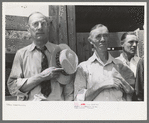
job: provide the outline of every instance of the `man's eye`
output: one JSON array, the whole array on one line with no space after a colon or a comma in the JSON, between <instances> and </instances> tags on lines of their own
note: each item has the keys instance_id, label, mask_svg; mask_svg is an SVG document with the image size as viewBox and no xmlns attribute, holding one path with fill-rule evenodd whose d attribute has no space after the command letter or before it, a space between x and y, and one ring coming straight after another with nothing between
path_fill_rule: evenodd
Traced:
<instances>
[{"instance_id":1,"label":"man's eye","mask_svg":"<svg viewBox=\"0 0 149 123\"><path fill-rule=\"evenodd\" d=\"M42 22L42 26L47 26L47 23L46 22Z\"/></svg>"},{"instance_id":2,"label":"man's eye","mask_svg":"<svg viewBox=\"0 0 149 123\"><path fill-rule=\"evenodd\" d=\"M32 24L34 25L32 26L37 27L38 26L38 22L36 22Z\"/></svg>"},{"instance_id":3,"label":"man's eye","mask_svg":"<svg viewBox=\"0 0 149 123\"><path fill-rule=\"evenodd\" d=\"M134 43L132 42L134 41L129 41L130 44Z\"/></svg>"},{"instance_id":4,"label":"man's eye","mask_svg":"<svg viewBox=\"0 0 149 123\"><path fill-rule=\"evenodd\" d=\"M103 37L108 37L108 34L103 34Z\"/></svg>"},{"instance_id":5,"label":"man's eye","mask_svg":"<svg viewBox=\"0 0 149 123\"><path fill-rule=\"evenodd\" d=\"M102 38L101 37L101 35L99 35L95 38L98 39Z\"/></svg>"},{"instance_id":6,"label":"man's eye","mask_svg":"<svg viewBox=\"0 0 149 123\"><path fill-rule=\"evenodd\" d=\"M131 41L128 43L132 44L134 43L138 44L138 41Z\"/></svg>"}]
</instances>

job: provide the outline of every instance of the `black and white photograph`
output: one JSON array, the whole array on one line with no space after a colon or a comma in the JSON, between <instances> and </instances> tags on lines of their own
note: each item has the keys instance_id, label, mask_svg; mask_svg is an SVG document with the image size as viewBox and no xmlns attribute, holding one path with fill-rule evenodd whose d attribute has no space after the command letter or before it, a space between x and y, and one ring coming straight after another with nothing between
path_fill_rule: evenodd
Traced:
<instances>
[{"instance_id":1,"label":"black and white photograph","mask_svg":"<svg viewBox=\"0 0 149 123\"><path fill-rule=\"evenodd\" d=\"M3 120L147 120L147 48L147 2L141 2L85 2L79 3L59 2L55 3L49 2L33 2L29 3L25 2L2 2L2 32L3 39L2 43L3 57L3 69L2 96Z\"/></svg>"}]
</instances>

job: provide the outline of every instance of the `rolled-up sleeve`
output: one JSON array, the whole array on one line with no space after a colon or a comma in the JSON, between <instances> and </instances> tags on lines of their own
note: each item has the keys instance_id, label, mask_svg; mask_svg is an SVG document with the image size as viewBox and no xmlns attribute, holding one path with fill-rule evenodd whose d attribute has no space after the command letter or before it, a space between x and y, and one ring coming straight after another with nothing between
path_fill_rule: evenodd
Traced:
<instances>
[{"instance_id":1,"label":"rolled-up sleeve","mask_svg":"<svg viewBox=\"0 0 149 123\"><path fill-rule=\"evenodd\" d=\"M18 51L15 56L14 59L10 75L8 79L7 84L10 94L14 96L21 96L19 97L23 98L27 96L27 93L24 93L20 91L20 89L28 79L29 78L24 78L24 77L22 69L22 60L20 56L20 52Z\"/></svg>"},{"instance_id":2,"label":"rolled-up sleeve","mask_svg":"<svg viewBox=\"0 0 149 123\"><path fill-rule=\"evenodd\" d=\"M86 77L87 74L84 68L80 65L79 65L77 69L77 70L74 82L74 100L77 101L84 101L85 100L85 96L87 89L87 75Z\"/></svg>"}]
</instances>

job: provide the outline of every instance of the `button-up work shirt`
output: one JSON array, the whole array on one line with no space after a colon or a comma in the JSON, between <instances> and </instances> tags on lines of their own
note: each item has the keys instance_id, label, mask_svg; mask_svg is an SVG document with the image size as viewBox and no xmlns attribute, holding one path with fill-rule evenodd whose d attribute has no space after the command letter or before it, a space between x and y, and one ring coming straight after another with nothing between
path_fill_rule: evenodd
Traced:
<instances>
[{"instance_id":1,"label":"button-up work shirt","mask_svg":"<svg viewBox=\"0 0 149 123\"><path fill-rule=\"evenodd\" d=\"M42 68L41 69L42 56L43 54L34 47L36 47L34 43L32 43L32 44L28 46L17 51L14 60L11 73L7 83L8 85L9 90L11 94L11 95L19 97L18 98L18 100L40 101L40 100L45 99L49 101L58 101L69 100L73 100L73 81L66 85L61 85L56 79L50 80L48 81L51 81L51 85L52 91L48 97L46 99L41 92L41 86L39 85L34 88L29 92L24 93L19 90L28 79L29 78L35 75L40 73ZM47 47L47 50L45 51L46 57L47 55L48 63L49 67L53 67L51 65L51 57L56 45L49 42L47 42L45 46Z\"/></svg>"},{"instance_id":2,"label":"button-up work shirt","mask_svg":"<svg viewBox=\"0 0 149 123\"><path fill-rule=\"evenodd\" d=\"M140 58L136 56L132 57L130 61L126 60L123 55L123 53L121 53L119 57L115 58L121 60L123 63L125 65L129 68L131 69L135 76L136 78L136 72L137 64Z\"/></svg>"},{"instance_id":3,"label":"button-up work shirt","mask_svg":"<svg viewBox=\"0 0 149 123\"><path fill-rule=\"evenodd\" d=\"M74 84L74 97L76 101L84 101L85 99L85 95L87 90L92 87L95 83L98 83L101 87L102 90L101 91L99 94L93 101L124 101L127 99L123 98L123 93L121 89L115 88L114 87L102 89L103 86L114 85L114 82L112 78L112 71L114 64L118 63L117 62L116 59L114 59L109 53L109 56L108 61L104 64L96 55L96 53L94 53L88 60L81 63L79 65L77 70L75 79Z\"/></svg>"}]
</instances>

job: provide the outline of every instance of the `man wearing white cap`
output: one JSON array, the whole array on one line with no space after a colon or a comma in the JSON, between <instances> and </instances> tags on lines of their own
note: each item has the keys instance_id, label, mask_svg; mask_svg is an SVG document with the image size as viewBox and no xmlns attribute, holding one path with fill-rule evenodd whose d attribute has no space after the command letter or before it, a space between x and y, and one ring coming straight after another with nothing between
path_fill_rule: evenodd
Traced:
<instances>
[{"instance_id":1,"label":"man wearing white cap","mask_svg":"<svg viewBox=\"0 0 149 123\"><path fill-rule=\"evenodd\" d=\"M43 13L35 12L30 15L28 19L29 30L28 31L30 32L33 43L30 45L18 50L15 56L12 68L7 84L11 95L16 96L18 100L33 101L69 101L73 100L73 86L72 75L68 74L73 74L75 71L75 66L74 66L72 71L65 72L65 68L66 66L64 62L68 62L70 58L71 59L77 58L75 57L70 57L74 55L75 55L75 53L69 49L68 45L63 45L59 52L58 61L61 55L62 59L64 55L66 57L66 53L72 55L68 55L69 58L64 57L64 59L60 61L60 62L59 66L53 66L56 56L53 55L54 54L56 55L55 50L61 46L59 46L49 42L48 39L48 34L50 33L48 21L47 17L42 14ZM58 76L63 76L65 77L61 77L63 82L56 80L60 77ZM64 51L66 52L61 53L60 51L64 49L68 49ZM71 64L70 62L70 66L72 66ZM60 67L65 67L63 68Z\"/></svg>"},{"instance_id":2,"label":"man wearing white cap","mask_svg":"<svg viewBox=\"0 0 149 123\"><path fill-rule=\"evenodd\" d=\"M133 86L135 81L133 73L128 68L123 65L121 61L115 59L108 53L107 49L109 38L109 32L107 27L101 24L97 24L91 29L88 40L94 47L94 52L92 56L86 61L83 62L79 64L74 82L74 97L76 101L131 101L132 95L134 91L134 89L132 86L132 84Z\"/></svg>"}]
</instances>

